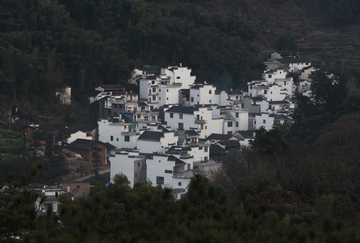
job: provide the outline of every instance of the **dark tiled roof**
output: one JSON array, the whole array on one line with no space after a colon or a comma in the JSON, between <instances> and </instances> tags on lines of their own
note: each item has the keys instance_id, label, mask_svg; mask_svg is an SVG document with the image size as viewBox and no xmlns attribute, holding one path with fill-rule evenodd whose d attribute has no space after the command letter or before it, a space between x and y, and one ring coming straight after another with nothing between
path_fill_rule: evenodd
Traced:
<instances>
[{"instance_id":1,"label":"dark tiled roof","mask_svg":"<svg viewBox=\"0 0 360 243\"><path fill-rule=\"evenodd\" d=\"M172 155L170 155L169 157L168 155L168 160L171 161L175 161L175 164L178 165L185 164L187 163L179 159Z\"/></svg>"},{"instance_id":2,"label":"dark tiled roof","mask_svg":"<svg viewBox=\"0 0 360 243\"><path fill-rule=\"evenodd\" d=\"M245 131L237 131L237 133L238 133L245 139L249 139L254 138L254 135L255 131L247 130Z\"/></svg>"},{"instance_id":3,"label":"dark tiled roof","mask_svg":"<svg viewBox=\"0 0 360 243\"><path fill-rule=\"evenodd\" d=\"M222 141L218 142L219 144L224 145L227 147L225 148L226 150L229 149L235 148L239 148L240 146L239 142L235 140L230 140L226 141Z\"/></svg>"},{"instance_id":4,"label":"dark tiled roof","mask_svg":"<svg viewBox=\"0 0 360 243\"><path fill-rule=\"evenodd\" d=\"M212 133L211 135L207 137L207 140L229 140L232 136L233 135L224 134L220 134Z\"/></svg>"},{"instance_id":5,"label":"dark tiled roof","mask_svg":"<svg viewBox=\"0 0 360 243\"><path fill-rule=\"evenodd\" d=\"M189 88L192 89L200 89L198 88L203 87L203 85L197 85L199 84L195 85Z\"/></svg>"},{"instance_id":6,"label":"dark tiled roof","mask_svg":"<svg viewBox=\"0 0 360 243\"><path fill-rule=\"evenodd\" d=\"M80 139L75 140L75 141L68 145L68 148L72 148L85 149L90 149L95 146L101 143L102 145L103 143L94 140Z\"/></svg>"},{"instance_id":7,"label":"dark tiled roof","mask_svg":"<svg viewBox=\"0 0 360 243\"><path fill-rule=\"evenodd\" d=\"M169 132L171 131L169 130L163 126L162 125L158 125L158 127L157 128L162 130L162 132L166 132L164 133Z\"/></svg>"},{"instance_id":8,"label":"dark tiled roof","mask_svg":"<svg viewBox=\"0 0 360 243\"><path fill-rule=\"evenodd\" d=\"M144 102L140 101L142 102L138 102L138 106L148 106L148 104Z\"/></svg>"},{"instance_id":9,"label":"dark tiled roof","mask_svg":"<svg viewBox=\"0 0 360 243\"><path fill-rule=\"evenodd\" d=\"M171 146L167 151L167 153L178 153L186 151L191 151L191 148L187 146L184 147L180 146Z\"/></svg>"},{"instance_id":10,"label":"dark tiled roof","mask_svg":"<svg viewBox=\"0 0 360 243\"><path fill-rule=\"evenodd\" d=\"M100 88L101 86L104 90L105 91L121 90L122 90L125 88L121 85L100 85Z\"/></svg>"},{"instance_id":11,"label":"dark tiled roof","mask_svg":"<svg viewBox=\"0 0 360 243\"><path fill-rule=\"evenodd\" d=\"M290 103L288 101L284 100L280 101L269 101L269 104L289 104L290 106Z\"/></svg>"},{"instance_id":12,"label":"dark tiled roof","mask_svg":"<svg viewBox=\"0 0 360 243\"><path fill-rule=\"evenodd\" d=\"M104 143L104 144L107 148L107 150L112 150L117 148L117 147L107 142L108 143Z\"/></svg>"},{"instance_id":13,"label":"dark tiled roof","mask_svg":"<svg viewBox=\"0 0 360 243\"><path fill-rule=\"evenodd\" d=\"M190 93L190 89L181 89L180 92L184 95L189 95Z\"/></svg>"},{"instance_id":14,"label":"dark tiled roof","mask_svg":"<svg viewBox=\"0 0 360 243\"><path fill-rule=\"evenodd\" d=\"M194 130L186 130L185 133L189 136L199 136L199 134Z\"/></svg>"},{"instance_id":15,"label":"dark tiled roof","mask_svg":"<svg viewBox=\"0 0 360 243\"><path fill-rule=\"evenodd\" d=\"M155 141L160 141L161 137L165 137L164 136L163 132L150 131L146 131L144 132L139 136L138 140L142 140Z\"/></svg>"},{"instance_id":16,"label":"dark tiled roof","mask_svg":"<svg viewBox=\"0 0 360 243\"><path fill-rule=\"evenodd\" d=\"M262 101L263 99L263 98L258 96L256 97L251 97L252 100L257 101Z\"/></svg>"},{"instance_id":17,"label":"dark tiled roof","mask_svg":"<svg viewBox=\"0 0 360 243\"><path fill-rule=\"evenodd\" d=\"M213 155L219 155L223 154L224 150L224 148L217 144L211 144L210 147L210 153L211 157Z\"/></svg>"},{"instance_id":18,"label":"dark tiled roof","mask_svg":"<svg viewBox=\"0 0 360 243\"><path fill-rule=\"evenodd\" d=\"M195 110L199 110L198 109L194 107L178 106L174 106L165 111L166 112L182 113L189 114L193 114Z\"/></svg>"}]
</instances>

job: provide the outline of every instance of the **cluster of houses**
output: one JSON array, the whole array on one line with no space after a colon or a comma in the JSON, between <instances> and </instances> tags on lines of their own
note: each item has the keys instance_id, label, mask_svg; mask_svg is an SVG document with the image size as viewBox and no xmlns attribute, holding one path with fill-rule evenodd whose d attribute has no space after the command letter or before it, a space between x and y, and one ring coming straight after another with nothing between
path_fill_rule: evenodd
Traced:
<instances>
[{"instance_id":1,"label":"cluster of houses","mask_svg":"<svg viewBox=\"0 0 360 243\"><path fill-rule=\"evenodd\" d=\"M301 93L307 96L311 95L310 87L313 75L317 71L308 61L301 59L298 53L275 52L265 63L266 67L261 78L247 83L248 91L234 90L220 90L215 86L206 82L196 83L190 69L181 65L162 68L159 75L149 74L136 69L126 89L120 85L100 85L89 96L89 102L98 112L97 126L89 127L76 126L56 129L56 134L62 136L59 143L66 155L70 165L77 163L87 164L91 172L92 150L95 146L100 148L101 165L110 168L111 181L116 174L122 173L126 175L132 187L137 182L149 181L154 185L172 188L174 197L178 199L185 193L189 184L195 173L210 174L221 166L227 155L233 149L238 149L242 145L248 145L250 140L255 139L255 131L262 127L268 130L277 125L291 122L292 113L295 107L295 95ZM90 192L79 182L68 182L64 190L72 193L76 197L85 195ZM70 91L66 89L63 96L59 94L60 101L65 104L71 102Z\"/></svg>"},{"instance_id":2,"label":"cluster of houses","mask_svg":"<svg viewBox=\"0 0 360 243\"><path fill-rule=\"evenodd\" d=\"M263 127L268 130L275 125L291 122L291 116L295 106L295 94L311 95L310 90L311 78L316 69L312 67L310 62L301 59L297 53L272 53L270 59L265 62L266 68L261 79L248 82L248 91L220 90L213 85L206 82L202 83L195 83L196 77L191 75L191 69L181 66L172 66L161 69L160 75L148 74L137 71L133 82L138 88L127 90L120 85L100 86L90 95L89 101L99 109L98 132L98 140L104 144L109 144L115 147L108 152L107 163L110 163L111 178L121 172L127 176L131 184L148 180L154 185L159 184L166 187L172 187L176 199L186 192L187 186L195 173L202 173L206 175L218 168L229 151L242 145L248 145L250 139L254 139L256 129Z\"/></svg>"}]
</instances>

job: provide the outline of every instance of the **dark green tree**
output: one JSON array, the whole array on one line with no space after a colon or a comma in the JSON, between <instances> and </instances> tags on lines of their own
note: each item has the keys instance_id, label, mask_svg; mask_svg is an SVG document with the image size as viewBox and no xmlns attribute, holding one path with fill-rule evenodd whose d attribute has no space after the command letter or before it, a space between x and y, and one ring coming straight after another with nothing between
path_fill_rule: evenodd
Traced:
<instances>
[{"instance_id":1,"label":"dark green tree","mask_svg":"<svg viewBox=\"0 0 360 243\"><path fill-rule=\"evenodd\" d=\"M275 169L276 173L277 181L281 184L282 178L281 172L284 166L287 161L286 160L290 152L290 145L284 138L282 130L281 131L279 127L275 127L268 131L263 127L262 127L256 131L256 135L255 139L250 141L250 145L254 151L260 155L265 162L269 163L269 165Z\"/></svg>"}]
</instances>

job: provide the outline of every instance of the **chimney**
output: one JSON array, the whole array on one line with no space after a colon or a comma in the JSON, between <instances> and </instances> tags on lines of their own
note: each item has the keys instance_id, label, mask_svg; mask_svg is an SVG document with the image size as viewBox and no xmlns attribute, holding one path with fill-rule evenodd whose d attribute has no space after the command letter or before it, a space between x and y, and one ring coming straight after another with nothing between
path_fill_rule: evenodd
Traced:
<instances>
[{"instance_id":1,"label":"chimney","mask_svg":"<svg viewBox=\"0 0 360 243\"><path fill-rule=\"evenodd\" d=\"M180 63L179 66L182 67L182 63Z\"/></svg>"}]
</instances>

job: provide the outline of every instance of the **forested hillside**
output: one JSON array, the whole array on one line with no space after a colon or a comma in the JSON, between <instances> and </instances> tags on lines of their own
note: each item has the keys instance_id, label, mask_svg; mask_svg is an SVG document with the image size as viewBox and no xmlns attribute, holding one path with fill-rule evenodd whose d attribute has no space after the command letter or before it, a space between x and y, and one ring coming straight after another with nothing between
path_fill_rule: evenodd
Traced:
<instances>
[{"instance_id":1,"label":"forested hillside","mask_svg":"<svg viewBox=\"0 0 360 243\"><path fill-rule=\"evenodd\" d=\"M68 85L72 87L76 99L80 99L79 94L85 94L100 84L112 84L125 83L134 67L142 68L146 65L165 66L182 64L193 69L193 74L197 75L197 81L206 81L217 84L222 88L244 88L247 81L258 77L263 68L262 62L269 52L278 49L297 49L298 35L307 36L320 25L313 16L321 16L322 25L336 24L343 26L359 23L359 5L357 1L348 0L327 2L323 1L316 2L268 0L251 1L241 0L226 2L220 0L202 1L99 0L95 1L85 0L39 0L23 1L8 0L0 2L0 61L1 65L0 76L1 94L24 100L40 97L48 102L55 99L55 91ZM329 16L321 10L331 11Z\"/></svg>"}]
</instances>

